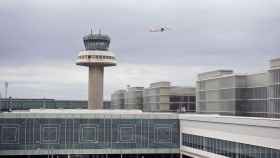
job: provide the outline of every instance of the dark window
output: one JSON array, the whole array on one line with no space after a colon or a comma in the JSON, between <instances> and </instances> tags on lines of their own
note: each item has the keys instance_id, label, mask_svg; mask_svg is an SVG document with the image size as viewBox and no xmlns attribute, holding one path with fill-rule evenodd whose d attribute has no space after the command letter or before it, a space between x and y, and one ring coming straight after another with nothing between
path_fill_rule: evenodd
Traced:
<instances>
[{"instance_id":1,"label":"dark window","mask_svg":"<svg viewBox=\"0 0 280 158\"><path fill-rule=\"evenodd\" d=\"M170 110L175 111L180 108L178 107L181 105L174 103L172 104L170 104Z\"/></svg>"},{"instance_id":2,"label":"dark window","mask_svg":"<svg viewBox=\"0 0 280 158\"><path fill-rule=\"evenodd\" d=\"M189 97L187 96L183 96L183 101L185 102L189 102Z\"/></svg>"},{"instance_id":3,"label":"dark window","mask_svg":"<svg viewBox=\"0 0 280 158\"><path fill-rule=\"evenodd\" d=\"M189 134L182 134L182 143L185 147L186 146L213 153L226 156L232 158L240 157L245 158L250 157L254 158L255 157L260 157L275 158L280 156L280 150L273 149L264 147L246 144L235 142L218 139L205 137Z\"/></svg>"},{"instance_id":4,"label":"dark window","mask_svg":"<svg viewBox=\"0 0 280 158\"><path fill-rule=\"evenodd\" d=\"M180 102L180 96L170 96L170 102Z\"/></svg>"},{"instance_id":5,"label":"dark window","mask_svg":"<svg viewBox=\"0 0 280 158\"><path fill-rule=\"evenodd\" d=\"M190 96L189 99L190 97L190 102L195 102L196 101L195 96Z\"/></svg>"}]
</instances>

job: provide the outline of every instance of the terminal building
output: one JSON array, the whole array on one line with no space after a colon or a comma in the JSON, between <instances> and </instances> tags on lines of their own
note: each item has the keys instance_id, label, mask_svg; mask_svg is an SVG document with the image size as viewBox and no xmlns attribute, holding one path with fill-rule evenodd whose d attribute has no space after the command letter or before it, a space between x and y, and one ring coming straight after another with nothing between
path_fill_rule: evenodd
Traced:
<instances>
[{"instance_id":1,"label":"terminal building","mask_svg":"<svg viewBox=\"0 0 280 158\"><path fill-rule=\"evenodd\" d=\"M197 87L197 102L196 104L197 108L197 112L202 113L214 113L235 115L248 116L273 117L280 117L280 58L270 60L270 69L266 72L254 74L237 74L230 70L220 70L203 73L198 75Z\"/></svg>"},{"instance_id":2,"label":"terminal building","mask_svg":"<svg viewBox=\"0 0 280 158\"><path fill-rule=\"evenodd\" d=\"M138 109L142 110L146 112L195 112L195 87L187 87L171 86L170 82L163 81L159 82L151 83L148 88L140 87L128 87L127 90L117 90L111 95L112 109Z\"/></svg>"},{"instance_id":3,"label":"terminal building","mask_svg":"<svg viewBox=\"0 0 280 158\"><path fill-rule=\"evenodd\" d=\"M143 93L144 102L144 106L143 111L152 112L195 112L195 88L193 87L185 87L171 86L171 82L155 82L157 83L152 83L151 82L150 87L144 89L144 95Z\"/></svg>"}]
</instances>

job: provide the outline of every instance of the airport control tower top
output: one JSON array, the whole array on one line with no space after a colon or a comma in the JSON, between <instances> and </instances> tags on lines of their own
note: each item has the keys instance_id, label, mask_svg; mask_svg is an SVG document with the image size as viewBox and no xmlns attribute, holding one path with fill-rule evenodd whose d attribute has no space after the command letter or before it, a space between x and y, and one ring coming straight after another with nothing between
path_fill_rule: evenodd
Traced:
<instances>
[{"instance_id":1,"label":"airport control tower top","mask_svg":"<svg viewBox=\"0 0 280 158\"><path fill-rule=\"evenodd\" d=\"M97 33L99 34L94 34L91 32L90 34L83 37L83 39L86 50L108 50L110 42L110 37L107 35L101 34L101 32Z\"/></svg>"},{"instance_id":2,"label":"airport control tower top","mask_svg":"<svg viewBox=\"0 0 280 158\"><path fill-rule=\"evenodd\" d=\"M115 56L112 52L108 50L109 48L110 42L110 38L108 35L102 34L101 34L100 30L99 33L92 33L92 30L91 33L83 37L83 38L85 49L86 50L80 51L78 58L76 62L77 65L86 66L104 66L102 67L111 66L115 66L117 63Z\"/></svg>"}]
</instances>

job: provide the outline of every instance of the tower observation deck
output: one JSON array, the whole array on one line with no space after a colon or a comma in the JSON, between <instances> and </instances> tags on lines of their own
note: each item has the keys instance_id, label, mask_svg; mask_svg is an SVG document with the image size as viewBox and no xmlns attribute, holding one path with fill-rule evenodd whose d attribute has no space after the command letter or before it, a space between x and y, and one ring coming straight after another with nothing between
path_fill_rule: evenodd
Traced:
<instances>
[{"instance_id":1,"label":"tower observation deck","mask_svg":"<svg viewBox=\"0 0 280 158\"><path fill-rule=\"evenodd\" d=\"M91 109L102 109L103 107L103 85L104 71L104 67L109 66L115 66L117 63L115 56L112 52L107 49L109 49L110 41L110 37L107 35L101 34L101 32L100 31L97 35L91 32L90 34L83 37L84 45L85 46L85 50L79 52L78 58L76 62L77 65L83 66L87 66L89 67L88 82L88 108Z\"/></svg>"}]
</instances>

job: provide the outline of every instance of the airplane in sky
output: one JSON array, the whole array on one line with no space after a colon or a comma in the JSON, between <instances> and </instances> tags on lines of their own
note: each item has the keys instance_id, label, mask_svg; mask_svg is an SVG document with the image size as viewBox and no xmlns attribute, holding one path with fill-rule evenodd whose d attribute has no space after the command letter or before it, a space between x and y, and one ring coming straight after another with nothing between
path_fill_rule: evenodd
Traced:
<instances>
[{"instance_id":1,"label":"airplane in sky","mask_svg":"<svg viewBox=\"0 0 280 158\"><path fill-rule=\"evenodd\" d=\"M170 27L162 26L160 27L158 27L152 28L148 31L150 32L163 32L171 30L171 28Z\"/></svg>"}]
</instances>

